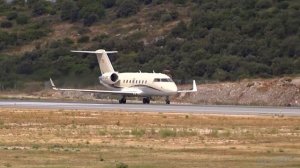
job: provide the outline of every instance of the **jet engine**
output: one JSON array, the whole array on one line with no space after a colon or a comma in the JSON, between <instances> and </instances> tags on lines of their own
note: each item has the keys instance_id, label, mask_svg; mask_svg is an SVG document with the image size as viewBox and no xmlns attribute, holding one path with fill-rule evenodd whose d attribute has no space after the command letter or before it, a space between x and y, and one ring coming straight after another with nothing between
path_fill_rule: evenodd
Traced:
<instances>
[{"instance_id":1,"label":"jet engine","mask_svg":"<svg viewBox=\"0 0 300 168\"><path fill-rule=\"evenodd\" d=\"M101 76L100 79L101 81L107 84L114 84L118 82L119 78L118 74L114 72L109 72L111 73L106 73Z\"/></svg>"}]
</instances>

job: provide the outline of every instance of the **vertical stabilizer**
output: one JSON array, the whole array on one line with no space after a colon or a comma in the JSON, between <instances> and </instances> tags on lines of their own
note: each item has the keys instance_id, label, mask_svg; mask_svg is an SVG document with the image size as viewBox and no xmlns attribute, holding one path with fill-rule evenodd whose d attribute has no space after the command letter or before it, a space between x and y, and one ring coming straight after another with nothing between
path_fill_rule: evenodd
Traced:
<instances>
[{"instance_id":1,"label":"vertical stabilizer","mask_svg":"<svg viewBox=\"0 0 300 168\"><path fill-rule=\"evenodd\" d=\"M106 51L104 50L98 50L96 51L97 59L99 64L100 70L102 74L109 72L114 72L113 66L112 65L110 61Z\"/></svg>"},{"instance_id":2,"label":"vertical stabilizer","mask_svg":"<svg viewBox=\"0 0 300 168\"><path fill-rule=\"evenodd\" d=\"M93 53L97 55L97 58L101 73L103 74L109 72L115 72L111 63L107 54L110 53L117 53L117 51L106 51L102 49L95 51L73 51L71 52L86 53Z\"/></svg>"}]
</instances>

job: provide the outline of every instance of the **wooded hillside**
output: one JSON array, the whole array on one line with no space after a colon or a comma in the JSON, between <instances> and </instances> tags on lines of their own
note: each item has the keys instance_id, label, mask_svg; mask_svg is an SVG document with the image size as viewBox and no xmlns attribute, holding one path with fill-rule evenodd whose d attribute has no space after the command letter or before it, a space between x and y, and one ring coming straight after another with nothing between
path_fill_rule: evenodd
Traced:
<instances>
[{"instance_id":1,"label":"wooded hillside","mask_svg":"<svg viewBox=\"0 0 300 168\"><path fill-rule=\"evenodd\" d=\"M118 50L119 54L110 56L116 71L128 71L161 72L169 69L174 79L184 81L189 79L222 81L237 80L245 78L262 77L266 78L276 76L300 74L300 1L296 0L160 0L59 0L55 3L43 0L30 0L25 4L23 0L16 0L10 4L0 0L0 89L22 88L25 83L35 81L46 81L51 77L66 85L73 83L78 86L95 84L100 73L97 61L95 56L69 53L73 49L95 50L102 48L108 50Z\"/></svg>"}]
</instances>

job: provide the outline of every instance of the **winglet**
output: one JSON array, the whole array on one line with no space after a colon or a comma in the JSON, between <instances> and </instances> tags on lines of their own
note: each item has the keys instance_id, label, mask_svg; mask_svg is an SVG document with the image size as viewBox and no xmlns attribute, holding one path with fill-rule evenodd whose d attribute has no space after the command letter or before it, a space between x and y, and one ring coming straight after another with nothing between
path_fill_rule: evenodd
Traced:
<instances>
[{"instance_id":1,"label":"winglet","mask_svg":"<svg viewBox=\"0 0 300 168\"><path fill-rule=\"evenodd\" d=\"M54 83L50 77L50 81L52 88L52 89L57 90L57 89Z\"/></svg>"},{"instance_id":2,"label":"winglet","mask_svg":"<svg viewBox=\"0 0 300 168\"><path fill-rule=\"evenodd\" d=\"M186 90L176 91L179 93L186 93L197 92L197 88L195 80L193 80L193 88L190 90Z\"/></svg>"},{"instance_id":3,"label":"winglet","mask_svg":"<svg viewBox=\"0 0 300 168\"><path fill-rule=\"evenodd\" d=\"M195 92L197 92L197 88L195 80L193 80L193 87L192 91Z\"/></svg>"}]
</instances>

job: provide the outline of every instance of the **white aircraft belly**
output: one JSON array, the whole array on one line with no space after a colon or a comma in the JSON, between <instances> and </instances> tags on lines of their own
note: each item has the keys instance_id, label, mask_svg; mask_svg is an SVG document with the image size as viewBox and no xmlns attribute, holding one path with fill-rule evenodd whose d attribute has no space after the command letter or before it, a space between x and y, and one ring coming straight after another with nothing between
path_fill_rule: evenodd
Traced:
<instances>
[{"instance_id":1,"label":"white aircraft belly","mask_svg":"<svg viewBox=\"0 0 300 168\"><path fill-rule=\"evenodd\" d=\"M172 95L177 93L172 93L166 92L153 88L145 86L139 86L141 87L136 87L137 89L141 91L142 92L138 95L143 96L167 96Z\"/></svg>"}]
</instances>

